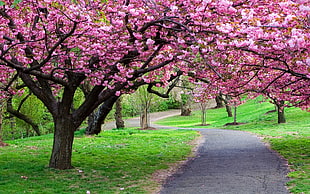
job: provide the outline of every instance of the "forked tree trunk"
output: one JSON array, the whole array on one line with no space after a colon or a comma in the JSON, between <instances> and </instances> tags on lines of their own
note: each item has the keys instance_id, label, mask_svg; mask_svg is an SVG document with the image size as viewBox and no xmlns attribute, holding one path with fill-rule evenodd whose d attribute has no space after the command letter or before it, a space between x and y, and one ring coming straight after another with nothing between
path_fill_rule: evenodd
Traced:
<instances>
[{"instance_id":1,"label":"forked tree trunk","mask_svg":"<svg viewBox=\"0 0 310 194\"><path fill-rule=\"evenodd\" d=\"M143 108L142 112L140 116L140 125L141 129L145 129L149 128L149 117L148 110L147 108Z\"/></svg>"},{"instance_id":2,"label":"forked tree trunk","mask_svg":"<svg viewBox=\"0 0 310 194\"><path fill-rule=\"evenodd\" d=\"M54 140L52 152L50 160L49 167L62 170L66 169L70 169L74 167L71 165L72 149L75 128L71 118L68 115L67 117L62 115L62 117L60 117L54 118L55 127L54 134Z\"/></svg>"}]
</instances>

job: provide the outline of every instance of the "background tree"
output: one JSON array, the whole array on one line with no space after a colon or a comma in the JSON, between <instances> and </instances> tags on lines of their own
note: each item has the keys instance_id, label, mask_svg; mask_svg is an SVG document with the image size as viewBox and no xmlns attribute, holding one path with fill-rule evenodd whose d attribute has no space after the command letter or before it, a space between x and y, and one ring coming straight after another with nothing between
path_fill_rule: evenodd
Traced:
<instances>
[{"instance_id":1,"label":"background tree","mask_svg":"<svg viewBox=\"0 0 310 194\"><path fill-rule=\"evenodd\" d=\"M141 87L135 92L136 96L135 98L140 107L140 125L141 129L148 129L150 126L150 118L149 114L152 103L154 99L152 94L147 91L147 87Z\"/></svg>"},{"instance_id":2,"label":"background tree","mask_svg":"<svg viewBox=\"0 0 310 194\"><path fill-rule=\"evenodd\" d=\"M17 109L14 109L12 103L12 98L9 98L7 101L7 109L6 109L8 113L9 113L13 116L21 120L30 125L37 135L40 136L41 134L38 124L31 118L25 114L21 113L20 110L21 109L23 104L31 94L29 94L25 96L26 97L22 99ZM27 129L27 136L29 135L29 131Z\"/></svg>"},{"instance_id":3,"label":"background tree","mask_svg":"<svg viewBox=\"0 0 310 194\"><path fill-rule=\"evenodd\" d=\"M215 97L216 105L214 108L220 108L224 107L223 100L222 101L223 96L222 98L221 94L220 94Z\"/></svg>"}]
</instances>

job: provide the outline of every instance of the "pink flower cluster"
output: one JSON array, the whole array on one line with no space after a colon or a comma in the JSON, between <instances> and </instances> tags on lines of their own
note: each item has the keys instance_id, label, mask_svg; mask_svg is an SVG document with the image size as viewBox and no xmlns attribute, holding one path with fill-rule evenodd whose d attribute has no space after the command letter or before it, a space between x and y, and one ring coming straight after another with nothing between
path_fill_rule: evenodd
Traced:
<instances>
[{"instance_id":1,"label":"pink flower cluster","mask_svg":"<svg viewBox=\"0 0 310 194\"><path fill-rule=\"evenodd\" d=\"M103 86L106 92L111 91L111 94L118 96L135 88L140 83L155 83L163 87L167 86L171 78L179 71L189 75L195 72L194 80L206 80L199 84L195 96L202 101L220 92L237 98L241 95L255 96L256 94L273 95L292 104L306 109L310 107L310 6L307 0L284 0L280 1L256 0L243 1L237 0L191 0L174 1L170 0L146 1L139 0L123 1L92 1L84 0L78 1L24 0L16 5L8 0L1 0L5 4L0 7L0 58L1 88L6 88L17 71L31 74L33 78L48 79L52 87L57 86L56 91L70 83L70 73L87 76L83 83L87 82L95 86Z\"/></svg>"}]
</instances>

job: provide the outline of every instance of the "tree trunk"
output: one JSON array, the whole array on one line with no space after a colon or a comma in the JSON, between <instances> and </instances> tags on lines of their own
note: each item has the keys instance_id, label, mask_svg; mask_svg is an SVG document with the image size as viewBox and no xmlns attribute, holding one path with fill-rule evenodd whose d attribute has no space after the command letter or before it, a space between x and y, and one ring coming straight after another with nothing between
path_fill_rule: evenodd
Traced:
<instances>
[{"instance_id":1,"label":"tree trunk","mask_svg":"<svg viewBox=\"0 0 310 194\"><path fill-rule=\"evenodd\" d=\"M119 128L123 128L125 127L123 118L122 117L122 109L121 98L120 98L116 101L115 106L115 116L114 114L116 123L116 128L121 129Z\"/></svg>"},{"instance_id":2,"label":"tree trunk","mask_svg":"<svg viewBox=\"0 0 310 194\"><path fill-rule=\"evenodd\" d=\"M237 106L234 106L234 116L233 114L234 118L234 124L237 124Z\"/></svg>"},{"instance_id":3,"label":"tree trunk","mask_svg":"<svg viewBox=\"0 0 310 194\"><path fill-rule=\"evenodd\" d=\"M233 117L232 111L231 108L228 103L229 103L230 97L229 95L224 96L226 97L226 99L221 96L218 96L224 101L226 110L228 117Z\"/></svg>"},{"instance_id":4,"label":"tree trunk","mask_svg":"<svg viewBox=\"0 0 310 194\"><path fill-rule=\"evenodd\" d=\"M190 116L191 114L191 108L188 107L186 108L181 109L181 116Z\"/></svg>"},{"instance_id":5,"label":"tree trunk","mask_svg":"<svg viewBox=\"0 0 310 194\"><path fill-rule=\"evenodd\" d=\"M277 104L278 121L279 125L281 123L286 123L285 113L283 104L285 103L279 103L281 104Z\"/></svg>"},{"instance_id":6,"label":"tree trunk","mask_svg":"<svg viewBox=\"0 0 310 194\"><path fill-rule=\"evenodd\" d=\"M185 96L183 96L183 98L181 102L181 116L190 116L192 111L191 108L191 103L192 99L190 98L193 98L189 95Z\"/></svg>"},{"instance_id":7,"label":"tree trunk","mask_svg":"<svg viewBox=\"0 0 310 194\"><path fill-rule=\"evenodd\" d=\"M71 165L72 149L73 142L74 136L74 132L75 130L74 125L70 116L59 115L59 117L55 118L54 119L55 126L54 135L54 139L52 152L50 160L49 167L62 170L66 169L70 169L74 167Z\"/></svg>"},{"instance_id":8,"label":"tree trunk","mask_svg":"<svg viewBox=\"0 0 310 194\"><path fill-rule=\"evenodd\" d=\"M225 106L228 117L233 117L232 110L231 109L231 105L230 107L227 103Z\"/></svg>"},{"instance_id":9,"label":"tree trunk","mask_svg":"<svg viewBox=\"0 0 310 194\"><path fill-rule=\"evenodd\" d=\"M113 96L107 100L100 106L96 112L91 114L91 117L88 118L88 126L85 133L88 135L90 135L99 134L101 131L101 127L106 117L111 110L115 102L119 97L115 96Z\"/></svg>"},{"instance_id":10,"label":"tree trunk","mask_svg":"<svg viewBox=\"0 0 310 194\"><path fill-rule=\"evenodd\" d=\"M206 125L206 109L203 109L202 112L202 125Z\"/></svg>"},{"instance_id":11,"label":"tree trunk","mask_svg":"<svg viewBox=\"0 0 310 194\"><path fill-rule=\"evenodd\" d=\"M143 108L142 112L140 116L140 125L141 129L145 129L149 128L149 119L148 108Z\"/></svg>"},{"instance_id":12,"label":"tree trunk","mask_svg":"<svg viewBox=\"0 0 310 194\"><path fill-rule=\"evenodd\" d=\"M218 95L218 97L217 95L215 99L216 103L215 109L216 108L220 108L224 107L222 99L222 97Z\"/></svg>"},{"instance_id":13,"label":"tree trunk","mask_svg":"<svg viewBox=\"0 0 310 194\"><path fill-rule=\"evenodd\" d=\"M199 102L200 108L202 113L201 118L202 123L201 124L202 126L207 125L206 120L206 112L208 103L206 102L201 102L200 104Z\"/></svg>"}]
</instances>

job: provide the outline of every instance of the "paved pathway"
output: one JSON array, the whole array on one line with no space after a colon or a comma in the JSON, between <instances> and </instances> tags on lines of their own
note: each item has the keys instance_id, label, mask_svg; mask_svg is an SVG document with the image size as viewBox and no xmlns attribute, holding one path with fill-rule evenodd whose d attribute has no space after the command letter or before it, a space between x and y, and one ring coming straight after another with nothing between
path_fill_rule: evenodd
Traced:
<instances>
[{"instance_id":1,"label":"paved pathway","mask_svg":"<svg viewBox=\"0 0 310 194\"><path fill-rule=\"evenodd\" d=\"M200 129L201 133L206 141L199 147L199 156L186 165L183 170L173 176L163 187L161 194L250 194L287 194L288 192L284 185L288 181L286 177L287 167L286 162L279 158L277 154L271 151L253 135L246 132L215 129Z\"/></svg>"},{"instance_id":2,"label":"paved pathway","mask_svg":"<svg viewBox=\"0 0 310 194\"><path fill-rule=\"evenodd\" d=\"M276 153L270 150L255 136L246 132L228 130L214 129L192 129L200 131L204 139L204 143L201 144L198 151L198 156L193 160L186 164L183 169L171 177L163 187L160 194L288 194L285 184L288 180L285 175L287 174L287 166L285 161L278 157ZM151 114L151 121L153 121L174 115L180 114L179 110ZM139 127L139 118L127 119L125 123L127 127ZM114 123L107 123L103 129L110 129L115 127ZM155 128L160 126L150 123ZM160 127L163 128L170 128L168 127Z\"/></svg>"},{"instance_id":3,"label":"paved pathway","mask_svg":"<svg viewBox=\"0 0 310 194\"><path fill-rule=\"evenodd\" d=\"M180 110L179 109L175 109L175 110L164 111L162 112L150 113L150 117L151 127L157 127L159 126L153 123L154 122L164 118L169 117L180 114ZM139 117L135 117L137 118L128 119L124 121L125 123L125 127L140 127L140 119ZM106 130L116 128L115 122L108 122L107 124L106 122L102 128L104 130Z\"/></svg>"}]
</instances>

